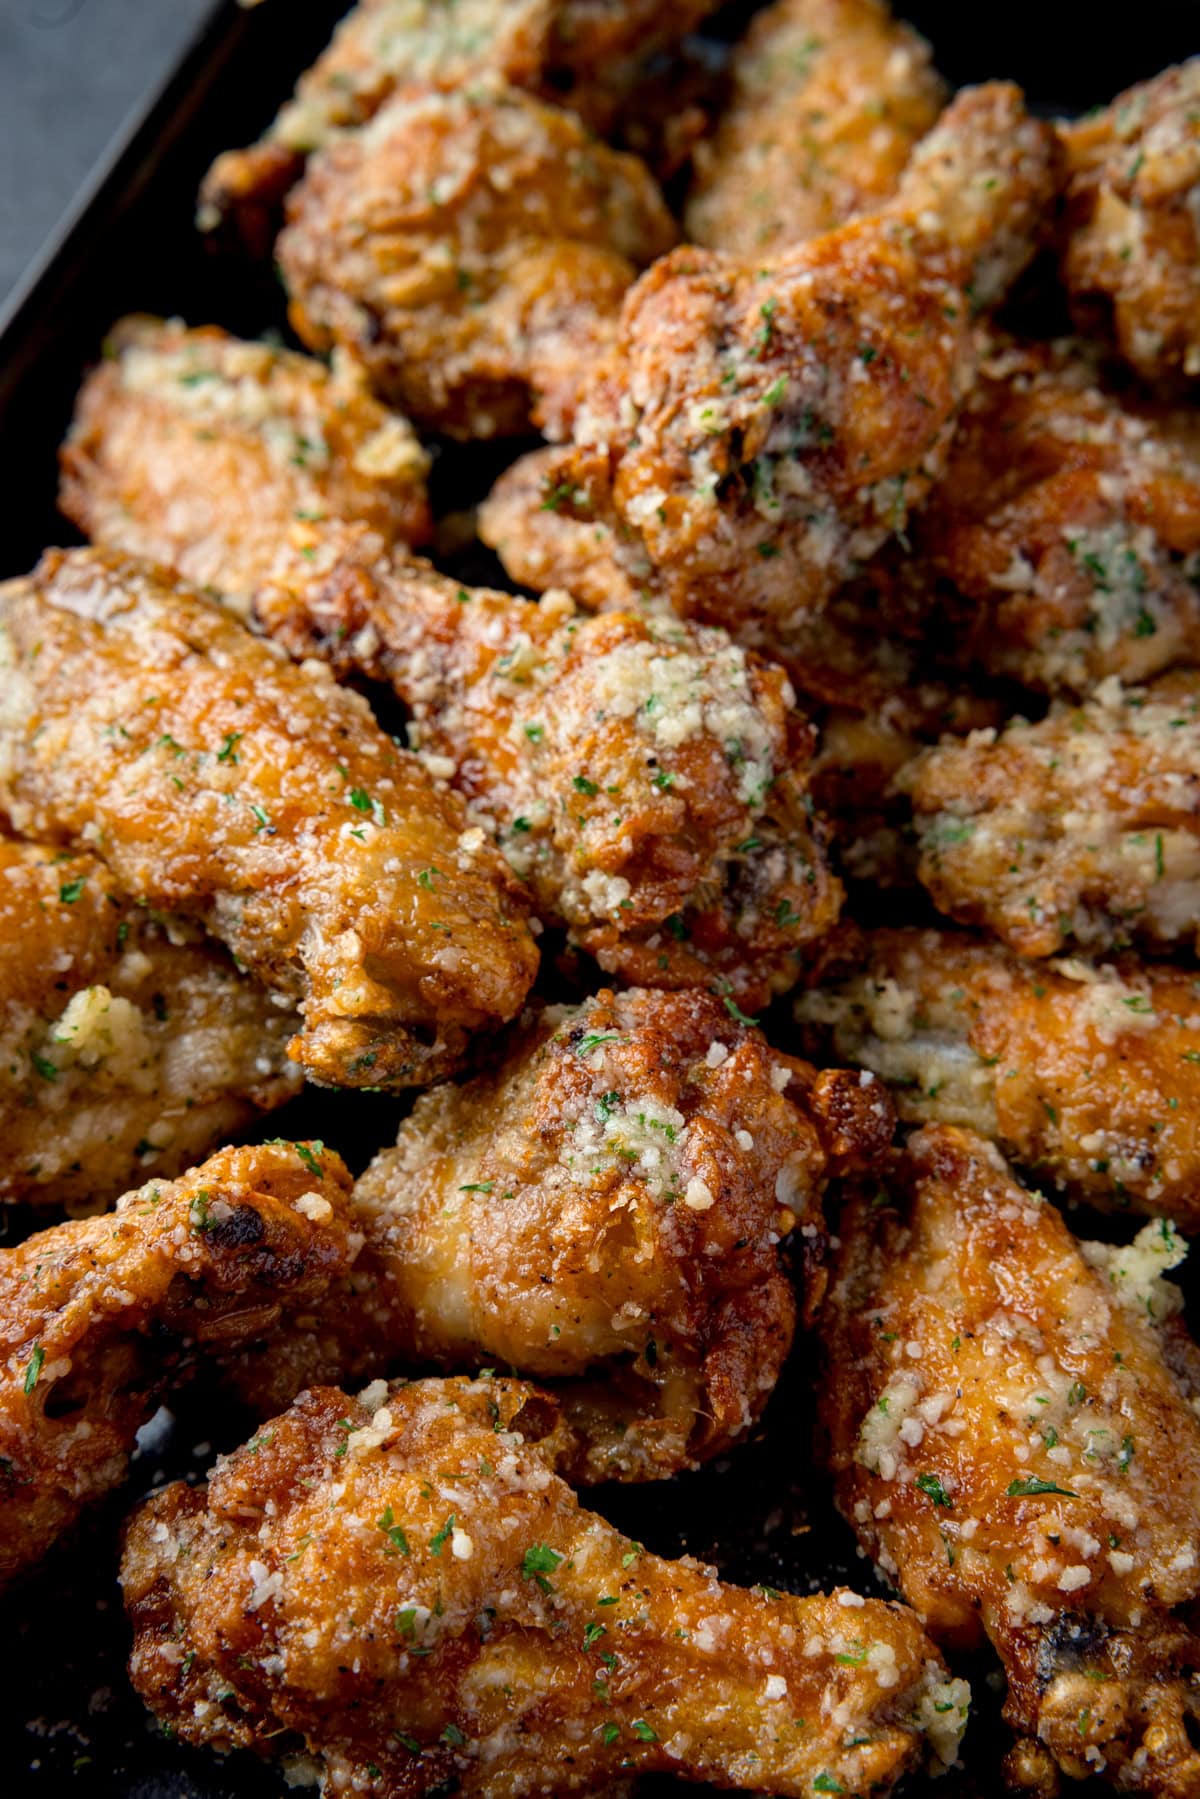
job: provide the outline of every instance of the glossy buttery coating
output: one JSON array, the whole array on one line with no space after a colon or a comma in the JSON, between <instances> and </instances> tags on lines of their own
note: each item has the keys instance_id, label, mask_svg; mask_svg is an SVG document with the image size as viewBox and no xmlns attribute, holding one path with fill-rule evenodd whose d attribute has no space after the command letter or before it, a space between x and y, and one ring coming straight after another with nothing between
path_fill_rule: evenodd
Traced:
<instances>
[{"instance_id":1,"label":"glossy buttery coating","mask_svg":"<svg viewBox=\"0 0 1200 1799\"><path fill-rule=\"evenodd\" d=\"M138 1430L198 1360L216 1360L286 1327L294 1313L310 1308L351 1257L345 1214L350 1175L322 1145L280 1144L221 1151L175 1183L152 1183L126 1195L111 1214L55 1225L0 1253L0 1584L36 1564L88 1507L121 1485Z\"/></svg>"},{"instance_id":2,"label":"glossy buttery coating","mask_svg":"<svg viewBox=\"0 0 1200 1799\"><path fill-rule=\"evenodd\" d=\"M1062 275L1083 327L1108 325L1122 354L1144 378L1156 380L1200 377L1200 57L1124 91L1107 109L1060 127L1069 167Z\"/></svg>"},{"instance_id":3,"label":"glossy buttery coating","mask_svg":"<svg viewBox=\"0 0 1200 1799\"><path fill-rule=\"evenodd\" d=\"M180 322L133 316L120 322L105 343L105 357L82 386L71 431L61 450L60 507L90 538L174 567L196 586L221 589L221 597L244 612L255 587L272 573L279 551L300 524L327 516L359 519L392 547L425 543L432 531L425 485L428 457L405 419L381 406L369 393L362 371L343 357L333 367L293 352L237 339L214 327L190 330ZM222 544L234 518L242 557L237 582L226 582Z\"/></svg>"},{"instance_id":4,"label":"glossy buttery coating","mask_svg":"<svg viewBox=\"0 0 1200 1799\"><path fill-rule=\"evenodd\" d=\"M19 829L73 847L92 846L133 899L203 924L226 943L241 964L299 1004L305 1022L290 1051L314 1078L343 1085L399 1086L425 1083L460 1062L470 1035L516 1015L538 960L513 877L493 850L465 834L461 801L436 791L422 767L377 727L364 701L336 686L320 664L298 670L224 611L160 568L102 550L48 552L33 577L6 586L0 616L8 661L0 726L0 796Z\"/></svg>"},{"instance_id":5,"label":"glossy buttery coating","mask_svg":"<svg viewBox=\"0 0 1200 1799\"><path fill-rule=\"evenodd\" d=\"M732 1588L695 1560L668 1562L647 1553L580 1505L556 1471L570 1454L569 1434L550 1396L516 1380L379 1382L357 1400L329 1387L304 1396L243 1449L218 1463L206 1490L172 1485L136 1513L127 1532L121 1579L134 1632L131 1677L145 1701L185 1742L312 1758L328 1792L413 1796L447 1790L502 1799L524 1794L608 1791L632 1775L662 1771L728 1788L802 1796L818 1791L883 1794L931 1749L953 1760L970 1696L965 1682L950 1680L910 1612L843 1591L807 1599Z\"/></svg>"},{"instance_id":6,"label":"glossy buttery coating","mask_svg":"<svg viewBox=\"0 0 1200 1799\"><path fill-rule=\"evenodd\" d=\"M911 797L920 841L920 877L940 910L962 922L987 927L1020 955L1050 956L1072 941L1100 950L1139 941L1157 946L1195 941L1200 909L1200 673L1178 670L1143 688L1123 689L1114 677L1078 708L1057 703L1038 724L1015 718L997 735L993 730L920 752L896 779Z\"/></svg>"},{"instance_id":7,"label":"glossy buttery coating","mask_svg":"<svg viewBox=\"0 0 1200 1799\"><path fill-rule=\"evenodd\" d=\"M556 437L566 435L588 366L612 340L623 295L638 271L674 244L677 230L654 180L640 160L597 142L574 115L510 88L482 82L451 94L421 87L400 89L364 129L318 153L288 203L288 223L276 245L293 325L303 342L321 351L338 344L363 363L377 391L427 425L466 439L523 431L532 417Z\"/></svg>"},{"instance_id":8,"label":"glossy buttery coating","mask_svg":"<svg viewBox=\"0 0 1200 1799\"><path fill-rule=\"evenodd\" d=\"M319 1309L311 1330L298 1329L246 1363L237 1384L258 1409L286 1403L304 1384L366 1378L410 1365L505 1366L558 1383L560 1401L579 1433L570 1475L577 1481L662 1478L723 1451L756 1423L791 1345L797 1303L809 1315L821 1293L822 1196L830 1178L876 1165L891 1142L895 1115L880 1082L845 1071L823 1072L772 1052L758 1032L739 1025L711 995L634 991L530 1015L495 1070L460 1087L445 1084L422 1097L401 1128L396 1148L383 1151L356 1185L353 1214L364 1245L350 1276ZM794 1278L784 1270L780 1246L792 1233Z\"/></svg>"},{"instance_id":9,"label":"glossy buttery coating","mask_svg":"<svg viewBox=\"0 0 1200 1799\"><path fill-rule=\"evenodd\" d=\"M949 931L878 930L849 944L844 966L796 1004L811 1045L872 1072L888 1083L903 1120L963 1125L987 1137L1039 1179L1097 1205L1167 1216L1189 1234L1200 1231L1200 983L1186 970L1143 962L1131 955L1096 964L1077 958L1031 963L992 943Z\"/></svg>"},{"instance_id":10,"label":"glossy buttery coating","mask_svg":"<svg viewBox=\"0 0 1200 1799\"><path fill-rule=\"evenodd\" d=\"M959 405L972 380L975 356L966 286L980 305L998 299L1030 255L1058 181L1054 134L1026 116L1018 90L998 84L962 93L913 156L897 198L882 212L790 249L765 264L687 247L659 260L626 297L616 346L598 367L576 415L573 446L538 471L563 514L601 527L626 579L685 613L725 625L743 642L786 649L797 629L898 529L944 471ZM502 547L509 573L523 579L523 538L506 532ZM550 548L537 558L540 577L549 574Z\"/></svg>"},{"instance_id":11,"label":"glossy buttery coating","mask_svg":"<svg viewBox=\"0 0 1200 1799\"><path fill-rule=\"evenodd\" d=\"M298 1021L249 977L239 974L225 951L121 899L109 871L95 857L0 837L0 1128L6 1156L0 1174L0 1200L96 1208L150 1175L172 1176L248 1121L296 1093L301 1074L285 1053Z\"/></svg>"},{"instance_id":12,"label":"glossy buttery coating","mask_svg":"<svg viewBox=\"0 0 1200 1799\"><path fill-rule=\"evenodd\" d=\"M698 146L685 216L688 238L709 247L749 257L761 256L833 229L864 212L876 210L893 196L914 145L935 123L947 93L931 64L929 47L911 28L893 19L884 0L777 0L754 18L732 57L732 93L713 136Z\"/></svg>"},{"instance_id":13,"label":"glossy buttery coating","mask_svg":"<svg viewBox=\"0 0 1200 1799\"><path fill-rule=\"evenodd\" d=\"M823 1320L829 1371L821 1405L839 1506L873 1555L939 1641L970 1646L986 1634L1001 1657L1009 1683L1005 1715L1020 1740L1007 1770L1018 1783L1053 1792L1054 1765L1073 1778L1102 1773L1125 1791L1189 1799L1200 1780L1200 1755L1188 1736L1200 1711L1200 1643L1176 1614L1200 1593L1200 1424L1184 1386L1168 1366L1169 1334L1158 1326L1179 1299L1154 1255L1076 1243L1055 1208L1015 1184L994 1148L966 1132L938 1126L919 1133L887 1203L855 1202L839 1222L841 1247Z\"/></svg>"}]
</instances>

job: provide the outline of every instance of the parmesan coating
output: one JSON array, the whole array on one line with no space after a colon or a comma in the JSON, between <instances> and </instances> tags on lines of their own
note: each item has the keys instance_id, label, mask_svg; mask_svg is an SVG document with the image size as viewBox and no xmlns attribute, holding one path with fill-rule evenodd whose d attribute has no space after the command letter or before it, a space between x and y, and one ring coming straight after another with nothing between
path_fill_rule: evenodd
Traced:
<instances>
[{"instance_id":1,"label":"parmesan coating","mask_svg":"<svg viewBox=\"0 0 1200 1799\"><path fill-rule=\"evenodd\" d=\"M97 1209L149 1175L174 1176L232 1132L293 1095L302 1077L285 1052L298 1021L193 928L156 920L121 898L106 867L93 856L0 838L0 1127L6 1151L0 1174L0 1200Z\"/></svg>"},{"instance_id":2,"label":"parmesan coating","mask_svg":"<svg viewBox=\"0 0 1200 1799\"><path fill-rule=\"evenodd\" d=\"M278 1144L223 1150L173 1184L151 1183L126 1195L109 1215L58 1224L0 1252L0 1585L36 1564L87 1508L121 1485L139 1428L152 1416L163 1397L201 1362L215 1362L257 1340L285 1331L296 1312L310 1308L351 1257L345 1212L350 1183L345 1166L321 1144Z\"/></svg>"},{"instance_id":3,"label":"parmesan coating","mask_svg":"<svg viewBox=\"0 0 1200 1799\"><path fill-rule=\"evenodd\" d=\"M954 1760L970 1697L965 1681L952 1681L909 1611L843 1591L807 1599L728 1586L705 1564L656 1558L584 1509L558 1474L570 1436L550 1396L516 1380L378 1382L356 1400L330 1387L311 1392L215 1469L206 1490L173 1485L142 1506L128 1528L121 1578L135 1637L130 1672L143 1699L185 1742L278 1755L298 1748L329 1792L506 1796L608 1791L632 1774L663 1772L728 1788L809 1797L813 1791L883 1794L922 1760Z\"/></svg>"},{"instance_id":4,"label":"parmesan coating","mask_svg":"<svg viewBox=\"0 0 1200 1799\"><path fill-rule=\"evenodd\" d=\"M304 1022L289 1051L314 1078L338 1085L400 1086L426 1083L461 1061L471 1033L493 1027L519 1012L538 960L514 877L488 846L464 843L462 803L435 790L421 765L378 729L363 699L337 688L321 663L298 670L217 606L159 568L103 550L48 552L32 578L8 584L0 598L0 657L6 664L0 715L0 800L20 830L70 847L95 849L125 893L148 906L205 924L249 970L300 1008Z\"/></svg>"},{"instance_id":5,"label":"parmesan coating","mask_svg":"<svg viewBox=\"0 0 1200 1799\"><path fill-rule=\"evenodd\" d=\"M1009 1686L1004 1716L1019 1740L1009 1773L1050 1761L1071 1779L1101 1774L1123 1791L1186 1799L1200 1784L1200 1755L1193 1743L1200 1702L1200 1643L1187 1628L1185 1609L1200 1591L1200 1421L1168 1361L1169 1340L1135 1290L1113 1273L1113 1252L1076 1243L1055 1208L1016 1185L995 1149L967 1132L944 1126L922 1130L883 1195L851 1204L838 1225L841 1244L822 1324L830 1371L822 1390L823 1421L838 1503L863 1545L940 1641L969 1647L986 1635L1001 1658Z\"/></svg>"}]
</instances>

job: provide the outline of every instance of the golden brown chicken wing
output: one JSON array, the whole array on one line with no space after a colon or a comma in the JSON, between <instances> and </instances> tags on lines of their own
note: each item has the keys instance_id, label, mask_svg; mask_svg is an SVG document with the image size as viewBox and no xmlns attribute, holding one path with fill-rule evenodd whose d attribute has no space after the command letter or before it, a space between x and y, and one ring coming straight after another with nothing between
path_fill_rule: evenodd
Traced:
<instances>
[{"instance_id":1,"label":"golden brown chicken wing","mask_svg":"<svg viewBox=\"0 0 1200 1799\"><path fill-rule=\"evenodd\" d=\"M141 1696L186 1742L311 1758L330 1790L375 1794L503 1795L608 1791L635 1773L661 1771L730 1788L788 1794L885 1792L927 1753L953 1761L970 1696L964 1681L951 1681L910 1612L845 1591L806 1599L729 1587L697 1561L664 1562L586 1511L557 1473L570 1439L550 1397L516 1380L380 1382L356 1401L329 1387L307 1394L244 1449L218 1464L205 1491L175 1484L146 1503L128 1529L121 1577L135 1636L130 1672Z\"/></svg>"},{"instance_id":2,"label":"golden brown chicken wing","mask_svg":"<svg viewBox=\"0 0 1200 1799\"><path fill-rule=\"evenodd\" d=\"M996 945L948 931L879 930L848 944L843 966L832 969L820 989L801 996L796 1011L812 1045L875 1073L888 1083L904 1120L963 1125L990 1139L1040 1178L1095 1204L1169 1217L1190 1233L1200 1230L1200 999L1190 973L1130 957L1096 964L1078 958L1033 964Z\"/></svg>"},{"instance_id":3,"label":"golden brown chicken wing","mask_svg":"<svg viewBox=\"0 0 1200 1799\"><path fill-rule=\"evenodd\" d=\"M237 1385L259 1410L282 1404L309 1383L358 1380L419 1363L467 1369L494 1363L563 1384L559 1398L579 1433L573 1480L661 1478L723 1451L755 1423L776 1382L791 1341L796 1307L778 1247L793 1232L800 1307L808 1315L821 1291L822 1195L830 1177L874 1166L890 1145L895 1115L879 1081L847 1071L823 1072L775 1053L710 995L633 992L545 1010L525 1021L494 1073L427 1093L354 1189L354 1224L365 1243L348 1280L332 1290L309 1329L296 1329L245 1365Z\"/></svg>"},{"instance_id":4,"label":"golden brown chicken wing","mask_svg":"<svg viewBox=\"0 0 1200 1799\"><path fill-rule=\"evenodd\" d=\"M199 1359L216 1360L284 1327L284 1322L312 1305L351 1257L345 1210L350 1181L344 1166L322 1144L280 1144L222 1151L173 1184L152 1183L126 1195L109 1215L59 1224L0 1254L0 1584L36 1563L87 1507L121 1485L137 1433L166 1393Z\"/></svg>"},{"instance_id":5,"label":"golden brown chicken wing","mask_svg":"<svg viewBox=\"0 0 1200 1799\"><path fill-rule=\"evenodd\" d=\"M1081 707L1055 706L1039 724L1013 719L998 736L993 730L921 752L896 778L912 800L921 846L920 877L940 910L966 923L986 926L1021 955L1048 956L1072 940L1093 948L1120 947L1136 939L1159 945L1195 939L1200 911L1200 673L1177 670L1141 690L1106 681Z\"/></svg>"},{"instance_id":6,"label":"golden brown chicken wing","mask_svg":"<svg viewBox=\"0 0 1200 1799\"><path fill-rule=\"evenodd\" d=\"M1023 1743L1009 1764L1018 1781L1052 1791L1053 1764L1073 1778L1102 1773L1122 1790L1187 1799L1200 1783L1200 1756L1189 1735L1200 1712L1200 1642L1176 1613L1200 1594L1200 1422L1168 1359L1160 1323L1179 1300L1155 1257L1076 1243L1054 1208L1015 1184L994 1148L965 1131L933 1126L915 1137L890 1193L850 1206L839 1224L840 1252L823 1321L829 1369L821 1400L839 1505L872 1555L939 1640L966 1646L990 1638L1009 1677L1005 1717Z\"/></svg>"},{"instance_id":7,"label":"golden brown chicken wing","mask_svg":"<svg viewBox=\"0 0 1200 1799\"><path fill-rule=\"evenodd\" d=\"M1122 355L1148 380L1200 377L1200 57L1126 90L1105 110L1060 127L1069 167L1062 274L1083 328L1109 326Z\"/></svg>"},{"instance_id":8,"label":"golden brown chicken wing","mask_svg":"<svg viewBox=\"0 0 1200 1799\"><path fill-rule=\"evenodd\" d=\"M173 1176L256 1115L294 1095L302 1077L285 1052L298 1020L235 967L224 951L122 899L106 867L93 856L0 838L0 1128L6 1155L0 1170L0 1200L97 1208L149 1175Z\"/></svg>"},{"instance_id":9,"label":"golden brown chicken wing","mask_svg":"<svg viewBox=\"0 0 1200 1799\"><path fill-rule=\"evenodd\" d=\"M778 0L756 16L732 57L732 93L713 136L698 146L685 219L691 241L754 259L834 229L861 213L875 211L893 196L914 145L935 124L947 94L931 65L929 46L909 27L892 18L885 0Z\"/></svg>"},{"instance_id":10,"label":"golden brown chicken wing","mask_svg":"<svg viewBox=\"0 0 1200 1799\"><path fill-rule=\"evenodd\" d=\"M276 246L293 326L306 344L321 351L338 344L362 363L377 391L425 424L459 437L480 438L525 430L532 415L552 436L565 436L589 365L612 340L622 297L638 271L675 242L677 230L652 177L639 160L598 143L574 115L510 88L477 84L450 94L424 87L400 89L366 128L316 154L288 203L288 223Z\"/></svg>"},{"instance_id":11,"label":"golden brown chicken wing","mask_svg":"<svg viewBox=\"0 0 1200 1799\"><path fill-rule=\"evenodd\" d=\"M331 516L362 520L391 547L425 543L432 529L424 480L429 461L407 421L372 399L360 368L338 357L333 368L292 352L234 338L214 327L189 330L179 322L134 316L121 321L105 343L105 358L82 387L74 424L61 452L61 509L91 538L173 566L199 587L220 587L222 597L244 612L254 589L271 574L280 549L300 524ZM230 582L222 545L234 519L241 558L237 580Z\"/></svg>"},{"instance_id":12,"label":"golden brown chicken wing","mask_svg":"<svg viewBox=\"0 0 1200 1799\"><path fill-rule=\"evenodd\" d=\"M0 799L21 831L69 846L94 848L131 898L204 924L271 987L299 1003L305 1022L290 1051L314 1077L339 1085L403 1086L427 1082L461 1061L470 1034L516 1015L533 978L537 959L514 878L479 834L467 836L461 801L437 792L416 759L395 748L359 697L338 689L320 664L298 670L227 614L160 568L102 550L48 552L32 578L7 584L0 602L5 677L0 715Z\"/></svg>"}]
</instances>

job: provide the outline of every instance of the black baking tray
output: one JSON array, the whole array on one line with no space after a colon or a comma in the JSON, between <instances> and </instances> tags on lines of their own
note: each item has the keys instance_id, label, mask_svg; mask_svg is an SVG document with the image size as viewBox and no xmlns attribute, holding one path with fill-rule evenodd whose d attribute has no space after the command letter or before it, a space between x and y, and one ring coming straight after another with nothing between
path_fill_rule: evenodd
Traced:
<instances>
[{"instance_id":1,"label":"black baking tray","mask_svg":"<svg viewBox=\"0 0 1200 1799\"><path fill-rule=\"evenodd\" d=\"M255 269L210 254L192 227L196 189L215 153L255 137L345 10L344 0L279 0L248 10L230 2L216 6L163 89L149 100L85 188L45 256L0 315L0 459L5 497L3 573L26 570L46 544L73 537L55 512L56 455L80 377L114 318L129 310L175 313L249 334L286 328L282 293L269 265ZM198 1477L216 1451L241 1440L244 1422L192 1394L158 1428L135 1462L131 1486L0 1606L0 1793L7 1799L47 1799L75 1791L134 1799L261 1799L284 1791L279 1774L242 1756L223 1761L181 1748L158 1733L124 1681L127 1640L115 1578L117 1530L132 1499L166 1477ZM726 1462L657 1487L597 1490L588 1502L656 1551L704 1556L732 1579L810 1592L841 1581L882 1592L833 1510L807 1449L816 1349L801 1338L760 1433ZM939 68L956 84L1000 76L1020 81L1041 113L1074 112L1102 103L1120 88L1200 49L1200 0L1145 0L1134 10L1091 0L1014 0L986 17L960 0L902 0L899 9L932 39ZM323 1134L357 1170L394 1133L403 1102L312 1092L267 1123L266 1133ZM977 1714L967 1742L971 1772L938 1782L943 1799L992 1794L1005 1738L996 1720L1001 1694L990 1662L972 1669ZM435 465L435 500L457 509L487 484L498 459L442 448ZM732 36L751 8L738 3L717 16L714 32ZM645 1790L676 1790L670 1782L654 1781ZM10 1240L22 1225L0 1221Z\"/></svg>"}]
</instances>

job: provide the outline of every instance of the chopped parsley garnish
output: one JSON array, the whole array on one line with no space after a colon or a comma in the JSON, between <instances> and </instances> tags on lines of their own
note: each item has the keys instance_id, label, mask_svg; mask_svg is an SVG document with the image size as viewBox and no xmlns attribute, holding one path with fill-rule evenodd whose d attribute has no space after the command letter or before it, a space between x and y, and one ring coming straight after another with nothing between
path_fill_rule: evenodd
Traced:
<instances>
[{"instance_id":1,"label":"chopped parsley garnish","mask_svg":"<svg viewBox=\"0 0 1200 1799\"><path fill-rule=\"evenodd\" d=\"M227 734L220 750L217 754L217 763L234 764L238 763L239 759L236 753L236 746L244 734L240 732L232 732Z\"/></svg>"},{"instance_id":2,"label":"chopped parsley garnish","mask_svg":"<svg viewBox=\"0 0 1200 1799\"><path fill-rule=\"evenodd\" d=\"M59 900L65 904L72 904L80 898L86 885L87 877L86 875L61 885L59 891Z\"/></svg>"},{"instance_id":3,"label":"chopped parsley garnish","mask_svg":"<svg viewBox=\"0 0 1200 1799\"><path fill-rule=\"evenodd\" d=\"M641 1740L647 1742L659 1742L658 1735L644 1719L636 1719L631 1722L631 1728L634 1734Z\"/></svg>"},{"instance_id":4,"label":"chopped parsley garnish","mask_svg":"<svg viewBox=\"0 0 1200 1799\"><path fill-rule=\"evenodd\" d=\"M385 1553L396 1553L411 1554L410 1546L404 1529L395 1523L393 1509L389 1503L377 1523L377 1527L389 1540L389 1546Z\"/></svg>"},{"instance_id":5,"label":"chopped parsley garnish","mask_svg":"<svg viewBox=\"0 0 1200 1799\"><path fill-rule=\"evenodd\" d=\"M936 1506L951 1508L953 1501L947 1493L939 1477L931 1473L921 1473L916 1476L915 1485L933 1501Z\"/></svg>"},{"instance_id":6,"label":"chopped parsley garnish","mask_svg":"<svg viewBox=\"0 0 1200 1799\"><path fill-rule=\"evenodd\" d=\"M442 1527L429 1541L430 1551L436 1556L440 1556L443 1548L456 1526L456 1515L451 1513Z\"/></svg>"},{"instance_id":7,"label":"chopped parsley garnish","mask_svg":"<svg viewBox=\"0 0 1200 1799\"><path fill-rule=\"evenodd\" d=\"M547 1576L555 1571L564 1558L562 1554L546 1544L533 1544L526 1551L522 1562L521 1571L524 1577L534 1580L543 1593L548 1594L553 1593L553 1587Z\"/></svg>"},{"instance_id":8,"label":"chopped parsley garnish","mask_svg":"<svg viewBox=\"0 0 1200 1799\"><path fill-rule=\"evenodd\" d=\"M39 1344L35 1344L30 1360L26 1368L23 1385L23 1391L25 1395L31 1394L37 1384L45 1358L44 1348Z\"/></svg>"},{"instance_id":9,"label":"chopped parsley garnish","mask_svg":"<svg viewBox=\"0 0 1200 1799\"><path fill-rule=\"evenodd\" d=\"M1037 1477L1030 1477L1013 1480L1006 1491L1009 1497L1041 1496L1049 1494L1077 1498L1078 1494L1068 1489L1062 1488L1053 1482L1043 1480Z\"/></svg>"},{"instance_id":10,"label":"chopped parsley garnish","mask_svg":"<svg viewBox=\"0 0 1200 1799\"><path fill-rule=\"evenodd\" d=\"M575 1047L575 1054L581 1058L588 1056L596 1049L608 1043L620 1040L620 1033L612 1032L607 1033L599 1032L592 1032L586 1034Z\"/></svg>"}]
</instances>

